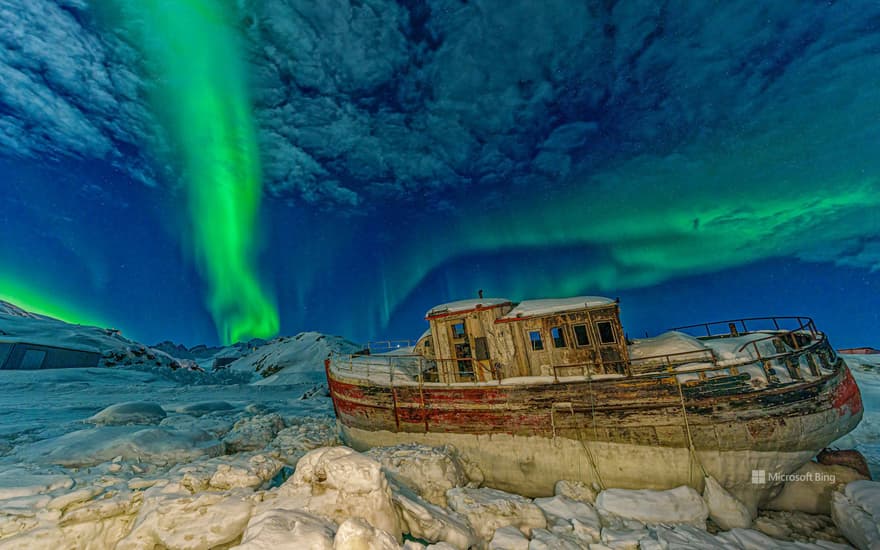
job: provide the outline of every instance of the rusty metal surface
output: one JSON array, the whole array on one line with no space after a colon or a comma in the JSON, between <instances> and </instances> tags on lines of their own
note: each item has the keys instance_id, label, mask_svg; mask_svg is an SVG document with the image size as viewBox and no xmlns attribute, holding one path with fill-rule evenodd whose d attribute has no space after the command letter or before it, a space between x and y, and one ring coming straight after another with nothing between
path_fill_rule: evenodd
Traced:
<instances>
[{"instance_id":1,"label":"rusty metal surface","mask_svg":"<svg viewBox=\"0 0 880 550\"><path fill-rule=\"evenodd\" d=\"M518 384L489 383L477 384L427 383L419 372L418 379L395 383L392 375L386 383L335 371L327 360L326 371L337 418L346 426L371 431L386 430L399 433L505 434L590 441L675 447L688 447L688 427L696 450L743 450L772 451L819 450L853 429L863 415L860 392L843 360L835 355L826 338L809 322L809 333L805 332L799 317L799 329L777 336L790 339L796 349L737 363L765 373L773 370L769 366L788 366L790 373L799 373L796 366L802 364L809 368L809 380L799 375L784 383L767 374L768 385L758 388L749 383L751 374L714 361L705 369L687 371L698 378L681 382L668 357L655 372L633 375L632 365L627 362L629 376L593 378L586 369L587 376L564 380L554 377L521 379ZM535 322L553 324L554 318L548 317Z\"/></svg>"},{"instance_id":2,"label":"rusty metal surface","mask_svg":"<svg viewBox=\"0 0 880 550\"><path fill-rule=\"evenodd\" d=\"M687 445L677 385L669 379L653 380L624 379L564 384L540 384L524 386L437 387L402 386L394 388L342 380L330 375L330 387L338 417L345 425L362 429L420 433L424 431L481 434L496 433L682 447ZM795 383L771 390L709 395L690 391L685 403L696 449L730 450L745 449L765 450L821 448L850 429L845 426L835 428L835 421L842 416L862 415L861 399L847 368L843 365L833 374L813 382Z\"/></svg>"}]
</instances>

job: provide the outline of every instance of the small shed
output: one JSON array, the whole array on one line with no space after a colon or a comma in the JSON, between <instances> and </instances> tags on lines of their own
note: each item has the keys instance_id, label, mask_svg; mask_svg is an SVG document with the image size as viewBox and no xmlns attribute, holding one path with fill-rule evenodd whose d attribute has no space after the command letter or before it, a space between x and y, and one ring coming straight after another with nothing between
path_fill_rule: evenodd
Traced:
<instances>
[{"instance_id":1,"label":"small shed","mask_svg":"<svg viewBox=\"0 0 880 550\"><path fill-rule=\"evenodd\" d=\"M98 366L102 356L99 352L42 344L17 341L10 341L0 340L0 370L31 370L69 368L93 368Z\"/></svg>"}]
</instances>

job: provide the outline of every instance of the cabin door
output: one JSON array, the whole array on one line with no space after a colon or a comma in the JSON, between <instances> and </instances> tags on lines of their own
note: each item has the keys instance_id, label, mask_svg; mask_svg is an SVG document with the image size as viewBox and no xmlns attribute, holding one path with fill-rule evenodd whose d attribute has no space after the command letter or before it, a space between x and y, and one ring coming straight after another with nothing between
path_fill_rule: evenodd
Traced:
<instances>
[{"instance_id":1,"label":"cabin door","mask_svg":"<svg viewBox=\"0 0 880 550\"><path fill-rule=\"evenodd\" d=\"M473 354L465 320L453 322L450 326L450 339L453 345L454 359L456 366L457 381L474 381L474 375Z\"/></svg>"}]
</instances>

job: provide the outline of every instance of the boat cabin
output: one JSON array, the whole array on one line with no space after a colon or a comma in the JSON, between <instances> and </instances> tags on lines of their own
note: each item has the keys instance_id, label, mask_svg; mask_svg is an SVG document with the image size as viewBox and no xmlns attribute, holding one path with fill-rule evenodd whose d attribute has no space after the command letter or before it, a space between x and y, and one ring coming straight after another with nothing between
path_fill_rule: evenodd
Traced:
<instances>
[{"instance_id":1,"label":"boat cabin","mask_svg":"<svg viewBox=\"0 0 880 550\"><path fill-rule=\"evenodd\" d=\"M498 380L513 377L582 375L586 371L596 374L624 373L628 357L625 337L619 318L619 302L608 298L591 296L570 298L531 300L515 303L509 300L483 298L459 301L436 306L425 314L431 328L418 341L415 352L435 362L437 380L444 383Z\"/></svg>"}]
</instances>

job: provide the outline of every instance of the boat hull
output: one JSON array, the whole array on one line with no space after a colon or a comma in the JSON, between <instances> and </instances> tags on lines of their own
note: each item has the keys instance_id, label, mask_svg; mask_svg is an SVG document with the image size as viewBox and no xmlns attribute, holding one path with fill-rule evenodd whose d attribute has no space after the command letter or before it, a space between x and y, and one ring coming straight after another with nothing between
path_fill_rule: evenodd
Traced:
<instances>
[{"instance_id":1,"label":"boat hull","mask_svg":"<svg viewBox=\"0 0 880 550\"><path fill-rule=\"evenodd\" d=\"M774 474L790 474L832 442L853 429L862 417L860 394L846 366L840 360L833 373L814 381L746 393L735 384L680 388L674 379L624 379L553 384L428 387L423 385L391 387L340 378L327 369L342 439L356 449L411 443L455 446L464 456L482 468L487 486L531 496L551 496L556 480L565 479L599 483L602 487L666 489L686 484L702 491L704 470L753 509L779 489ZM753 483L753 471L764 471L766 484Z\"/></svg>"}]
</instances>

